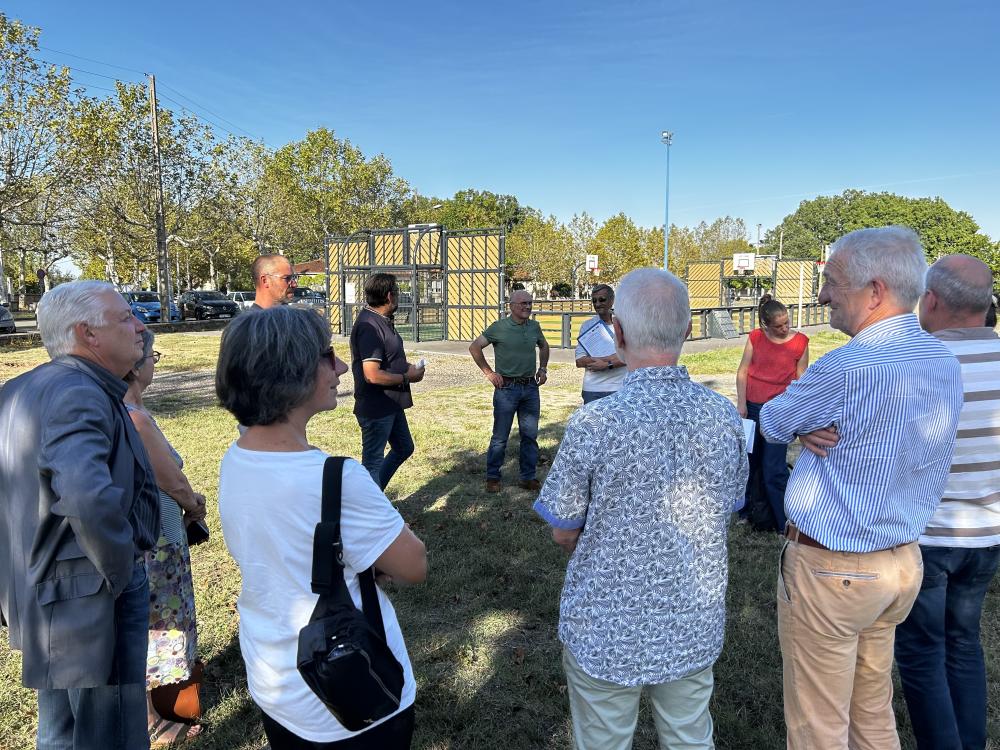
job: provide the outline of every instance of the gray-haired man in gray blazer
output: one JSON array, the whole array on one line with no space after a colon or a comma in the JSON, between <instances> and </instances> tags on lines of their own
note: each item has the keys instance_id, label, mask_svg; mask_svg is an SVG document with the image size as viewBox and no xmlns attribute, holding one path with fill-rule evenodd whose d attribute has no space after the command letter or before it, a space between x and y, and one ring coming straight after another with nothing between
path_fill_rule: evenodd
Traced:
<instances>
[{"instance_id":1,"label":"gray-haired man in gray blazer","mask_svg":"<svg viewBox=\"0 0 1000 750\"><path fill-rule=\"evenodd\" d=\"M42 298L38 310L39 329L52 361L6 383L0 391L0 612L8 624L11 647L21 651L23 685L39 690L38 749L149 748L145 704L145 668L148 626L148 587L141 553L152 546L160 530L155 480L145 452L121 401L127 387L121 378L143 357L142 326L110 283L89 281L60 284Z\"/></svg>"}]
</instances>

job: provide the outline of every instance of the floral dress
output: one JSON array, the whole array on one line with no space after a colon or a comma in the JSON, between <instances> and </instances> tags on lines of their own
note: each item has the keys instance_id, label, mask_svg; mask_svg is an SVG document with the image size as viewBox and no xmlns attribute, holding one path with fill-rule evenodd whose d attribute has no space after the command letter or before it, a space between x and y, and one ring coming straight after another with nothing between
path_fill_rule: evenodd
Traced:
<instances>
[{"instance_id":1,"label":"floral dress","mask_svg":"<svg viewBox=\"0 0 1000 750\"><path fill-rule=\"evenodd\" d=\"M189 551L181 508L173 498L159 490L161 524L160 534L154 548L145 553L150 595L150 612L146 675L147 689L185 681L189 678L197 656L197 641L194 592ZM183 467L183 460L167 441L167 444L178 467ZM141 411L159 428L152 416L145 410L126 404L129 411Z\"/></svg>"}]
</instances>

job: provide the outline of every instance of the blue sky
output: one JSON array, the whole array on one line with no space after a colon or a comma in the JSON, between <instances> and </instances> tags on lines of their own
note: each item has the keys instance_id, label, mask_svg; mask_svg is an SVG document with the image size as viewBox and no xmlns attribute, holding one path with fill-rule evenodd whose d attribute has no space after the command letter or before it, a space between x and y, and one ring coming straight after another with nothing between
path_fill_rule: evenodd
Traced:
<instances>
[{"instance_id":1,"label":"blue sky","mask_svg":"<svg viewBox=\"0 0 1000 750\"><path fill-rule=\"evenodd\" d=\"M646 2L306 2L275 3L177 0L169 4L7 0L7 15L41 27L45 59L134 81L139 76L52 52L58 50L156 74L163 107L183 105L228 129L279 146L318 126L330 127L369 154L384 152L398 173L422 194L446 196L468 187L516 195L520 201L565 220L584 209L601 220L622 210L643 226L663 224L665 156L659 131L671 129L670 221L684 226L730 214L767 230L806 199L854 188L890 191L909 196L938 196L970 214L991 237L1000 238L1000 5L989 2L838 2L834 3ZM79 73L79 82L110 87L110 80Z\"/></svg>"}]
</instances>

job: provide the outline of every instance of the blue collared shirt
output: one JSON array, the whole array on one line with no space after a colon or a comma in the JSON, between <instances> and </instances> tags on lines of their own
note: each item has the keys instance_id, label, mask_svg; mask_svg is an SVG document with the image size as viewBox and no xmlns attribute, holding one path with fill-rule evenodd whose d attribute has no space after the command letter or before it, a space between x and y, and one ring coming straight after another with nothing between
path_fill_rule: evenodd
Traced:
<instances>
[{"instance_id":1,"label":"blue collared shirt","mask_svg":"<svg viewBox=\"0 0 1000 750\"><path fill-rule=\"evenodd\" d=\"M789 480L785 496L785 514L800 530L831 549L846 552L871 552L918 540L940 499L949 472L962 396L960 364L943 343L921 329L914 314L903 314L880 321L860 331L848 344L823 356L784 392L761 408L760 430L768 441L788 443L797 435L836 425L841 439L822 459L804 449Z\"/></svg>"}]
</instances>

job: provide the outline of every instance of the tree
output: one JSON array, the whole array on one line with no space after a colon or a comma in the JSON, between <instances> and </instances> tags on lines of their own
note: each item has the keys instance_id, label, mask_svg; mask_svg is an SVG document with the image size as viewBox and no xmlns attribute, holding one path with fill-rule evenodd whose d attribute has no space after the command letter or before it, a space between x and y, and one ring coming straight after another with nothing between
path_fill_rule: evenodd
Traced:
<instances>
[{"instance_id":1,"label":"tree","mask_svg":"<svg viewBox=\"0 0 1000 750\"><path fill-rule=\"evenodd\" d=\"M570 238L564 227L552 216L543 218L535 212L530 212L511 230L506 239L506 254L507 272L509 279L525 276L537 283L552 284L568 280L571 276L572 270L566 263L571 254Z\"/></svg>"},{"instance_id":2,"label":"tree","mask_svg":"<svg viewBox=\"0 0 1000 750\"><path fill-rule=\"evenodd\" d=\"M89 179L80 191L77 204L75 253L81 266L91 270L97 267L86 256L94 253L104 260L105 277L114 282L146 286L156 273L150 274L150 265L155 266L157 202L152 139L148 117L148 92L143 85L117 82L115 96L102 100L87 98L82 101L76 137L88 168ZM193 117L175 117L169 109L159 109L158 116L165 221L168 244L174 246L174 273L179 275L180 247L195 240L187 233L191 230L193 212L203 198L214 145L213 135L208 128Z\"/></svg>"},{"instance_id":3,"label":"tree","mask_svg":"<svg viewBox=\"0 0 1000 750\"><path fill-rule=\"evenodd\" d=\"M576 213L566 227L570 240L569 247L569 255L565 260L571 272L572 283L575 294L582 295L585 291L583 287L583 278L586 262L586 255L593 254L597 249L596 243L597 229L596 221L586 212L578 215Z\"/></svg>"},{"instance_id":4,"label":"tree","mask_svg":"<svg viewBox=\"0 0 1000 750\"><path fill-rule=\"evenodd\" d=\"M73 115L74 98L68 69L42 65L35 57L40 30L9 19L0 12L0 145L0 243L4 237L3 230L6 224L31 224L34 211L22 209L39 207L47 191L61 189L71 180L77 167L68 128ZM6 298L6 290L3 245L0 244L0 302Z\"/></svg>"},{"instance_id":5,"label":"tree","mask_svg":"<svg viewBox=\"0 0 1000 750\"><path fill-rule=\"evenodd\" d=\"M403 202L410 191L405 180L394 175L389 161L381 153L369 159L347 140L340 140L327 128L308 132L304 140L288 144L276 152L272 166L267 172L267 179L276 180L275 191L286 208L277 237L279 245L294 260L314 259L320 252L326 236L350 234L362 229L392 226L402 219Z\"/></svg>"},{"instance_id":6,"label":"tree","mask_svg":"<svg viewBox=\"0 0 1000 750\"><path fill-rule=\"evenodd\" d=\"M650 230L639 227L622 212L606 220L598 230L595 237L594 246L599 257L600 273L599 282L614 283L628 272L636 268L660 264L662 257L662 240L658 250L649 243Z\"/></svg>"},{"instance_id":7,"label":"tree","mask_svg":"<svg viewBox=\"0 0 1000 750\"><path fill-rule=\"evenodd\" d=\"M848 190L838 196L821 196L801 203L795 212L785 217L780 225L767 233L765 244L766 251L777 254L780 244L783 257L820 259L824 248L846 233L857 229L898 224L912 228L920 237L929 260L953 253L967 253L979 257L990 256L991 242L968 213L954 210L940 198L909 198L886 192L873 193L857 190ZM993 266L995 273L1000 268Z\"/></svg>"}]
</instances>

